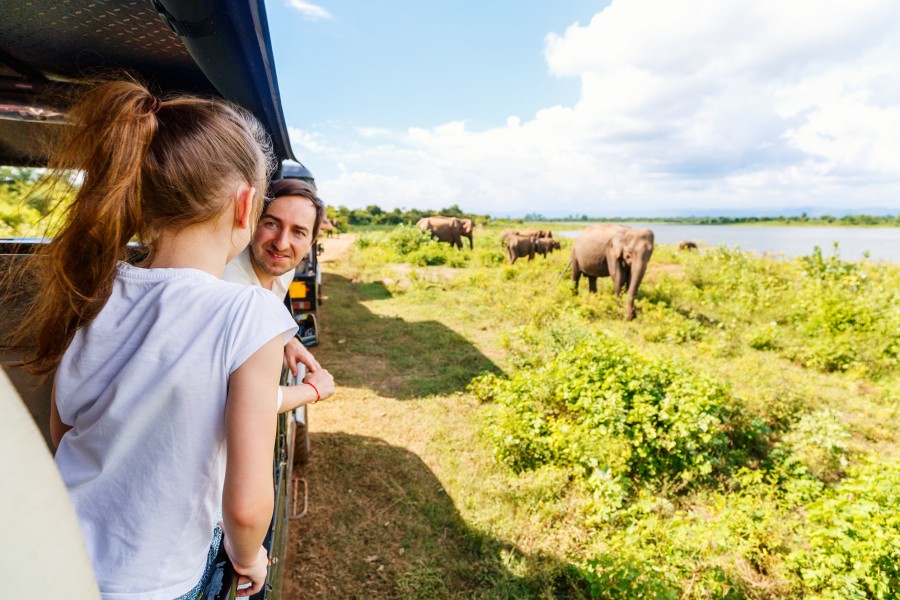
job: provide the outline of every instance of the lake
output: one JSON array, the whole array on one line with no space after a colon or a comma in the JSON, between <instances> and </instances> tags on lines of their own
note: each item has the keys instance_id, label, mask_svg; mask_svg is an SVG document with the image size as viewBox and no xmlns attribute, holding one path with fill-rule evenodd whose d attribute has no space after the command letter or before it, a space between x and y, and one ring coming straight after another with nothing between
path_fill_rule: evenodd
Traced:
<instances>
[{"instance_id":1,"label":"lake","mask_svg":"<svg viewBox=\"0 0 900 600\"><path fill-rule=\"evenodd\" d=\"M797 257L811 254L815 246L819 245L826 256L833 254L834 241L839 243L838 252L840 257L847 260L863 260L867 251L870 259L900 262L900 228L838 227L817 227L714 225L700 225L634 222L624 224L635 227L645 227L653 230L656 244L675 244L684 240L691 240L702 244L736 246L742 249L762 254L768 253L788 257ZM582 230L558 231L559 237L576 238Z\"/></svg>"}]
</instances>

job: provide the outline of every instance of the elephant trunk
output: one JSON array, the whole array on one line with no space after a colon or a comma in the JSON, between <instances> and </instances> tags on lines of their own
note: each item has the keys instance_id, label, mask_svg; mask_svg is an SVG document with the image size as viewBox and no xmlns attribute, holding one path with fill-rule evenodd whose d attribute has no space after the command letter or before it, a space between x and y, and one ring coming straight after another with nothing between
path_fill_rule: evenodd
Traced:
<instances>
[{"instance_id":1,"label":"elephant trunk","mask_svg":"<svg viewBox=\"0 0 900 600\"><path fill-rule=\"evenodd\" d=\"M630 271L630 279L628 283L625 317L628 320L634 319L635 315L634 300L648 264L649 260L641 260L632 263Z\"/></svg>"}]
</instances>

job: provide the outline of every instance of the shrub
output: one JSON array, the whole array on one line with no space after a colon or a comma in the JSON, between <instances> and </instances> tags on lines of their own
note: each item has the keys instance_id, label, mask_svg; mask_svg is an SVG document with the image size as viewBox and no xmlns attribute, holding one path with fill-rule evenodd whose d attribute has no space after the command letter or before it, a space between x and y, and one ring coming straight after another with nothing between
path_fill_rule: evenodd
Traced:
<instances>
[{"instance_id":1,"label":"shrub","mask_svg":"<svg viewBox=\"0 0 900 600\"><path fill-rule=\"evenodd\" d=\"M881 599L896 598L900 590L900 461L871 461L850 469L850 476L818 500L805 507L808 540L805 548L793 552L788 558L789 563L802 580L808 598L870 598Z\"/></svg>"},{"instance_id":2,"label":"shrub","mask_svg":"<svg viewBox=\"0 0 900 600\"><path fill-rule=\"evenodd\" d=\"M735 450L749 451L753 435L738 402L716 381L668 361L644 358L623 345L596 336L585 344L561 350L556 357L537 368L517 371L507 378L488 375L477 378L469 389L483 401L494 400L487 431L499 459L519 471L547 464L564 465L597 489L608 489L608 479L620 482L675 482L677 487L706 479L727 467Z\"/></svg>"},{"instance_id":3,"label":"shrub","mask_svg":"<svg viewBox=\"0 0 900 600\"><path fill-rule=\"evenodd\" d=\"M815 413L802 415L782 440L782 446L790 449L812 474L823 480L835 480L839 478L847 464L848 445L851 435L846 425L840 421L838 414L834 411L826 409Z\"/></svg>"},{"instance_id":4,"label":"shrub","mask_svg":"<svg viewBox=\"0 0 900 600\"><path fill-rule=\"evenodd\" d=\"M850 372L863 376L881 377L900 366L900 283L896 267L880 264L853 263L841 260L837 252L826 258L819 247L810 255L791 261L763 258L725 247L718 247L703 255L686 255L678 258L684 265L687 287L679 291L670 282L648 297L659 298L683 313L693 314L700 307L711 315L704 323L721 323L740 331L744 341L753 349L776 352L802 366L824 372ZM647 332L645 338L652 341L688 341L702 338L702 328L682 330L669 318L670 323Z\"/></svg>"},{"instance_id":5,"label":"shrub","mask_svg":"<svg viewBox=\"0 0 900 600\"><path fill-rule=\"evenodd\" d=\"M356 247L376 253L383 262L406 263L418 266L434 266L445 265L456 268L464 267L468 262L470 255L431 238L429 234L414 226L402 224L390 230L381 232L370 232L359 234L356 240Z\"/></svg>"},{"instance_id":6,"label":"shrub","mask_svg":"<svg viewBox=\"0 0 900 600\"><path fill-rule=\"evenodd\" d=\"M356 236L355 243L356 247L360 249L364 249L368 248L372 246L374 242L374 234L370 233L362 233Z\"/></svg>"},{"instance_id":7,"label":"shrub","mask_svg":"<svg viewBox=\"0 0 900 600\"><path fill-rule=\"evenodd\" d=\"M432 242L431 236L417 227L406 225L400 225L387 233L382 243L388 246L396 253L402 256L408 255L413 253L428 245Z\"/></svg>"}]
</instances>

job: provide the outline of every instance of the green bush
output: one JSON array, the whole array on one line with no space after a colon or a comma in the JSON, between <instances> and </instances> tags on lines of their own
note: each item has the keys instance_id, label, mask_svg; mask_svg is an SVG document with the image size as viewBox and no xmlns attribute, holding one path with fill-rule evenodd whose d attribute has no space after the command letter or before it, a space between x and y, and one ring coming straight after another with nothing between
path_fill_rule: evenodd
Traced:
<instances>
[{"instance_id":1,"label":"green bush","mask_svg":"<svg viewBox=\"0 0 900 600\"><path fill-rule=\"evenodd\" d=\"M897 598L900 593L900 461L872 461L850 469L849 477L820 499L805 507L807 534L805 547L792 553L787 560L802 581L807 598L850 599L879 599Z\"/></svg>"},{"instance_id":2,"label":"green bush","mask_svg":"<svg viewBox=\"0 0 900 600\"><path fill-rule=\"evenodd\" d=\"M384 238L382 243L390 247L393 251L402 256L411 254L431 244L432 240L429 234L414 226L404 225L400 225L387 233Z\"/></svg>"},{"instance_id":3,"label":"green bush","mask_svg":"<svg viewBox=\"0 0 900 600\"><path fill-rule=\"evenodd\" d=\"M678 258L685 268L686 289L677 289L671 281L661 280L661 290L648 289L648 298L659 298L683 314L704 313L703 325L718 324L738 330L747 346L759 351L774 351L802 366L824 372L850 372L863 376L880 377L895 370L900 364L900 274L892 265L846 262L836 252L826 258L819 247L810 255L791 261L765 258L719 246L704 255L685 255ZM644 333L649 341L687 341L703 338L703 326L695 330L681 328L672 317L662 318L647 311L649 316L666 322Z\"/></svg>"},{"instance_id":4,"label":"green bush","mask_svg":"<svg viewBox=\"0 0 900 600\"><path fill-rule=\"evenodd\" d=\"M387 231L360 233L355 240L357 248L379 253L381 262L398 263L406 263L418 266L437 266L444 265L456 268L466 267L471 254L462 252L455 248L431 238L429 234L414 226L402 224Z\"/></svg>"},{"instance_id":5,"label":"green bush","mask_svg":"<svg viewBox=\"0 0 900 600\"><path fill-rule=\"evenodd\" d=\"M495 402L486 431L494 445L497 458L519 471L549 464L567 466L597 489L608 488L607 479L623 483L639 482L674 483L679 488L728 468L736 452L751 451L754 436L737 400L721 385L712 379L665 360L645 358L625 346L596 335L589 342L561 350L555 357L537 368L515 371L508 379L490 375L477 378L469 389L481 400Z\"/></svg>"},{"instance_id":6,"label":"green bush","mask_svg":"<svg viewBox=\"0 0 900 600\"><path fill-rule=\"evenodd\" d=\"M788 448L804 465L813 475L822 480L835 480L839 479L848 463L850 432L848 428L840 419L838 414L832 410L826 409L818 412L802 415L783 437L782 446Z\"/></svg>"}]
</instances>

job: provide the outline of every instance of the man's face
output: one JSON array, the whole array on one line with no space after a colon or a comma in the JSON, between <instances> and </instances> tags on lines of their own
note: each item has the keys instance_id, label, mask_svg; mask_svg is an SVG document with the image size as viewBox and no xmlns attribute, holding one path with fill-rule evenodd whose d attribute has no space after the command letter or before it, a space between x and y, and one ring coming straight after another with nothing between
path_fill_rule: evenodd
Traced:
<instances>
[{"instance_id":1,"label":"man's face","mask_svg":"<svg viewBox=\"0 0 900 600\"><path fill-rule=\"evenodd\" d=\"M280 196L273 201L259 223L250 245L251 256L256 266L266 274L277 277L294 269L308 252L312 241L312 236L316 215L315 205L304 196Z\"/></svg>"}]
</instances>

